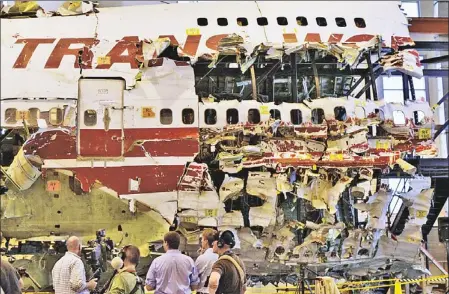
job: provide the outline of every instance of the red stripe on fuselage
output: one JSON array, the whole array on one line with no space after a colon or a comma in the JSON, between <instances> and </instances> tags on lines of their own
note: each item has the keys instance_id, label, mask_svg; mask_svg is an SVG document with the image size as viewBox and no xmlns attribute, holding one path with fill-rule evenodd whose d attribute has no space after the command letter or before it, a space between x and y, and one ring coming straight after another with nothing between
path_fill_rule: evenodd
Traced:
<instances>
[{"instance_id":1,"label":"red stripe on fuselage","mask_svg":"<svg viewBox=\"0 0 449 294\"><path fill-rule=\"evenodd\" d=\"M124 129L124 157L136 157L145 156L144 148L151 156L192 156L199 152L199 128L140 128L136 129ZM32 139L28 140L24 145L25 154L31 155L32 154L40 156L43 159L77 159L76 138L75 132L71 134L60 130L50 130L44 132L35 134ZM106 131L99 129L81 129L80 134L81 156L110 157L120 156L121 144L121 130L112 130Z\"/></svg>"},{"instance_id":2,"label":"red stripe on fuselage","mask_svg":"<svg viewBox=\"0 0 449 294\"><path fill-rule=\"evenodd\" d=\"M91 168L74 168L69 170L74 171L76 177L81 183L81 188L87 193L92 186L96 181L113 190L119 194L150 193L167 192L176 191L177 184L184 171L184 165L172 165L166 166L160 165L158 166L137 166L115 167L99 168L101 167ZM136 180L140 179L139 191L131 191L129 188L129 183L130 179Z\"/></svg>"},{"instance_id":3,"label":"red stripe on fuselage","mask_svg":"<svg viewBox=\"0 0 449 294\"><path fill-rule=\"evenodd\" d=\"M192 156L199 152L199 128L151 128L145 129L125 129L125 157L138 157L145 156L144 149L152 156ZM143 140L149 140L145 142L138 142ZM140 144L143 148L139 146Z\"/></svg>"}]
</instances>

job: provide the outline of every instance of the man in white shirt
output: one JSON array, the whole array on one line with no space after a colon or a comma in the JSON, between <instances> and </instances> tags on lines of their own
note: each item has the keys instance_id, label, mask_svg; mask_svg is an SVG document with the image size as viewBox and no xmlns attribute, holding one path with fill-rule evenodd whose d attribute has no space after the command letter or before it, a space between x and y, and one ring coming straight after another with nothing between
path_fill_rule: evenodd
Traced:
<instances>
[{"instance_id":1,"label":"man in white shirt","mask_svg":"<svg viewBox=\"0 0 449 294\"><path fill-rule=\"evenodd\" d=\"M86 277L84 265L80 257L81 253L81 243L77 236L72 236L67 240L66 245L68 250L62 258L57 261L53 268L52 272L53 286L56 294L88 294L90 290L94 290L97 284L96 279L93 279L86 283Z\"/></svg>"},{"instance_id":2,"label":"man in white shirt","mask_svg":"<svg viewBox=\"0 0 449 294\"><path fill-rule=\"evenodd\" d=\"M210 228L206 228L202 233L201 244L201 249L202 253L196 260L195 265L198 270L200 279L199 289L197 292L197 294L209 293L208 287L208 283L209 277L211 273L213 264L218 260L218 254L213 252L213 245L214 241L218 240L218 232Z\"/></svg>"}]
</instances>

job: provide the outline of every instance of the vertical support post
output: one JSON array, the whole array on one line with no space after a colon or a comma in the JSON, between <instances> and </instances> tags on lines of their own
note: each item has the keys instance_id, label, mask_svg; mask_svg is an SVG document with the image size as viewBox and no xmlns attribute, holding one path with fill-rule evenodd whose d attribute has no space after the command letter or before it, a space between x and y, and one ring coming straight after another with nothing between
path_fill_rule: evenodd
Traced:
<instances>
[{"instance_id":1,"label":"vertical support post","mask_svg":"<svg viewBox=\"0 0 449 294\"><path fill-rule=\"evenodd\" d=\"M402 73L402 80L403 90L404 102L408 100L409 100L409 89L408 78L406 74Z\"/></svg>"},{"instance_id":2,"label":"vertical support post","mask_svg":"<svg viewBox=\"0 0 449 294\"><path fill-rule=\"evenodd\" d=\"M252 92L253 100L256 100L257 102L257 89L255 73L254 66L253 64L250 68L251 77L252 85Z\"/></svg>"},{"instance_id":3,"label":"vertical support post","mask_svg":"<svg viewBox=\"0 0 449 294\"><path fill-rule=\"evenodd\" d=\"M297 103L299 102L298 97L298 89L297 84L298 82L297 65L296 53L291 53L290 56L290 62L292 71L291 78L291 82L292 88L291 86L292 96L292 101L293 103Z\"/></svg>"},{"instance_id":4,"label":"vertical support post","mask_svg":"<svg viewBox=\"0 0 449 294\"><path fill-rule=\"evenodd\" d=\"M365 96L366 100L371 100L371 90L370 88L372 87L367 86L365 92ZM370 78L367 74L364 79L365 79L365 85L371 84Z\"/></svg>"},{"instance_id":5,"label":"vertical support post","mask_svg":"<svg viewBox=\"0 0 449 294\"><path fill-rule=\"evenodd\" d=\"M396 278L394 285L394 294L402 294L401 285L400 281L397 279Z\"/></svg>"},{"instance_id":6,"label":"vertical support post","mask_svg":"<svg viewBox=\"0 0 449 294\"><path fill-rule=\"evenodd\" d=\"M449 273L449 241L446 241L446 245L447 261L446 266L448 270Z\"/></svg>"},{"instance_id":7,"label":"vertical support post","mask_svg":"<svg viewBox=\"0 0 449 294\"><path fill-rule=\"evenodd\" d=\"M378 100L378 97L376 80L372 64L371 57L371 51L369 51L367 55L367 62L370 75L371 82L373 94L373 100L376 101Z\"/></svg>"},{"instance_id":8,"label":"vertical support post","mask_svg":"<svg viewBox=\"0 0 449 294\"><path fill-rule=\"evenodd\" d=\"M297 217L297 221L302 222L303 216L303 200L302 198L298 198L296 202ZM297 237L297 240L298 244L302 244L303 242L303 229L298 229L296 233Z\"/></svg>"},{"instance_id":9,"label":"vertical support post","mask_svg":"<svg viewBox=\"0 0 449 294\"><path fill-rule=\"evenodd\" d=\"M407 76L408 78L409 85L411 96L411 98L414 102L416 99L415 90L412 76Z\"/></svg>"},{"instance_id":10,"label":"vertical support post","mask_svg":"<svg viewBox=\"0 0 449 294\"><path fill-rule=\"evenodd\" d=\"M428 239L427 235L423 234L424 247L427 251L428 249ZM429 259L427 255L423 255L425 256L425 259L426 269L429 269Z\"/></svg>"},{"instance_id":11,"label":"vertical support post","mask_svg":"<svg viewBox=\"0 0 449 294\"><path fill-rule=\"evenodd\" d=\"M320 87L319 79L318 74L318 73L315 60L316 58L316 52L314 49L312 52L311 50L312 67L314 76L316 91L316 98L321 98Z\"/></svg>"},{"instance_id":12,"label":"vertical support post","mask_svg":"<svg viewBox=\"0 0 449 294\"><path fill-rule=\"evenodd\" d=\"M304 294L305 292L305 281L304 283L305 276L305 272L304 267L302 264L300 267L300 271L301 287L301 293Z\"/></svg>"}]
</instances>

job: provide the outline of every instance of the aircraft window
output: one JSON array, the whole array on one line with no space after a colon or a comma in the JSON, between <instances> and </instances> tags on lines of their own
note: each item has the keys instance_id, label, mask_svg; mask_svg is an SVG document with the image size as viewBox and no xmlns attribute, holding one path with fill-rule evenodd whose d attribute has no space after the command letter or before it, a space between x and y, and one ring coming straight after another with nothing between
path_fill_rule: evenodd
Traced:
<instances>
[{"instance_id":1,"label":"aircraft window","mask_svg":"<svg viewBox=\"0 0 449 294\"><path fill-rule=\"evenodd\" d=\"M319 27L320 26L327 26L327 22L325 18L323 17L318 17L317 16L316 21Z\"/></svg>"},{"instance_id":2,"label":"aircraft window","mask_svg":"<svg viewBox=\"0 0 449 294\"><path fill-rule=\"evenodd\" d=\"M405 125L406 123L406 121L405 116L403 112L399 110L395 110L397 111L393 111L393 121L394 125L398 126Z\"/></svg>"},{"instance_id":3,"label":"aircraft window","mask_svg":"<svg viewBox=\"0 0 449 294\"><path fill-rule=\"evenodd\" d=\"M277 109L271 109L270 112L270 118L277 120L280 120L281 118L281 114L279 110Z\"/></svg>"},{"instance_id":4,"label":"aircraft window","mask_svg":"<svg viewBox=\"0 0 449 294\"><path fill-rule=\"evenodd\" d=\"M208 21L207 18L198 18L197 20L197 24L200 26L206 26L208 25Z\"/></svg>"},{"instance_id":5,"label":"aircraft window","mask_svg":"<svg viewBox=\"0 0 449 294\"><path fill-rule=\"evenodd\" d=\"M266 17L259 17L258 19L257 17L257 22L259 26L264 26L268 25L268 21Z\"/></svg>"},{"instance_id":6,"label":"aircraft window","mask_svg":"<svg viewBox=\"0 0 449 294\"><path fill-rule=\"evenodd\" d=\"M187 109L183 109L182 114L182 120L184 124L193 124L194 122L194 113L193 109L189 108L185 108Z\"/></svg>"},{"instance_id":7,"label":"aircraft window","mask_svg":"<svg viewBox=\"0 0 449 294\"><path fill-rule=\"evenodd\" d=\"M256 124L260 122L260 114L258 110L259 109L249 109L248 112L248 122L254 124Z\"/></svg>"},{"instance_id":8,"label":"aircraft window","mask_svg":"<svg viewBox=\"0 0 449 294\"><path fill-rule=\"evenodd\" d=\"M164 125L168 125L172 124L173 118L172 114L172 110L170 109L165 108L160 110L160 123Z\"/></svg>"},{"instance_id":9,"label":"aircraft window","mask_svg":"<svg viewBox=\"0 0 449 294\"><path fill-rule=\"evenodd\" d=\"M414 117L415 125L423 125L425 122L425 115L423 111L414 111Z\"/></svg>"},{"instance_id":10,"label":"aircraft window","mask_svg":"<svg viewBox=\"0 0 449 294\"><path fill-rule=\"evenodd\" d=\"M315 124L322 124L324 122L325 118L324 110L320 108L315 108L317 109L313 109L311 114L312 116L312 123Z\"/></svg>"},{"instance_id":11,"label":"aircraft window","mask_svg":"<svg viewBox=\"0 0 449 294\"><path fill-rule=\"evenodd\" d=\"M97 123L97 114L95 110L89 109L84 112L84 124L87 126L95 126Z\"/></svg>"},{"instance_id":12,"label":"aircraft window","mask_svg":"<svg viewBox=\"0 0 449 294\"><path fill-rule=\"evenodd\" d=\"M227 26L228 24L228 22L226 18L218 18L217 20L217 24L220 26Z\"/></svg>"},{"instance_id":13,"label":"aircraft window","mask_svg":"<svg viewBox=\"0 0 449 294\"><path fill-rule=\"evenodd\" d=\"M215 109L206 109L205 112L205 123L208 125L212 125L216 124L217 120L217 113Z\"/></svg>"},{"instance_id":14,"label":"aircraft window","mask_svg":"<svg viewBox=\"0 0 449 294\"><path fill-rule=\"evenodd\" d=\"M288 21L286 17L277 17L277 21L278 25L284 26L288 25Z\"/></svg>"},{"instance_id":15,"label":"aircraft window","mask_svg":"<svg viewBox=\"0 0 449 294\"><path fill-rule=\"evenodd\" d=\"M17 110L14 108L7 108L5 112L5 122L9 124L13 124L17 122L16 118Z\"/></svg>"},{"instance_id":16,"label":"aircraft window","mask_svg":"<svg viewBox=\"0 0 449 294\"><path fill-rule=\"evenodd\" d=\"M336 120L341 121L346 121L347 116L346 111L344 107L335 107L334 110L334 116Z\"/></svg>"},{"instance_id":17,"label":"aircraft window","mask_svg":"<svg viewBox=\"0 0 449 294\"><path fill-rule=\"evenodd\" d=\"M346 23L345 19L340 17L336 17L338 18L335 18L337 26L340 27L345 27L347 26Z\"/></svg>"},{"instance_id":18,"label":"aircraft window","mask_svg":"<svg viewBox=\"0 0 449 294\"><path fill-rule=\"evenodd\" d=\"M290 112L290 119L292 124L295 125L300 125L302 122L302 114L300 110L296 109L292 109Z\"/></svg>"},{"instance_id":19,"label":"aircraft window","mask_svg":"<svg viewBox=\"0 0 449 294\"><path fill-rule=\"evenodd\" d=\"M56 108L51 108L49 112L49 120L50 124L55 126L61 124L63 120L63 113L62 109L58 108L54 107Z\"/></svg>"},{"instance_id":20,"label":"aircraft window","mask_svg":"<svg viewBox=\"0 0 449 294\"><path fill-rule=\"evenodd\" d=\"M307 18L302 16L298 17L297 16L296 21L299 26L307 26L308 24Z\"/></svg>"},{"instance_id":21,"label":"aircraft window","mask_svg":"<svg viewBox=\"0 0 449 294\"><path fill-rule=\"evenodd\" d=\"M40 110L37 108L30 108L29 111L29 116L28 123L31 125L36 126L38 124L37 121L39 119L40 115Z\"/></svg>"},{"instance_id":22,"label":"aircraft window","mask_svg":"<svg viewBox=\"0 0 449 294\"><path fill-rule=\"evenodd\" d=\"M246 26L248 25L248 21L247 18L244 18L240 17L242 18L237 18L237 24L240 26Z\"/></svg>"},{"instance_id":23,"label":"aircraft window","mask_svg":"<svg viewBox=\"0 0 449 294\"><path fill-rule=\"evenodd\" d=\"M232 109L227 109L226 114L226 119L228 124L236 124L240 121L239 120L238 110L234 108L230 108Z\"/></svg>"},{"instance_id":24,"label":"aircraft window","mask_svg":"<svg viewBox=\"0 0 449 294\"><path fill-rule=\"evenodd\" d=\"M363 18L356 18L354 19L356 27L361 28L365 28L366 26L366 24Z\"/></svg>"}]
</instances>

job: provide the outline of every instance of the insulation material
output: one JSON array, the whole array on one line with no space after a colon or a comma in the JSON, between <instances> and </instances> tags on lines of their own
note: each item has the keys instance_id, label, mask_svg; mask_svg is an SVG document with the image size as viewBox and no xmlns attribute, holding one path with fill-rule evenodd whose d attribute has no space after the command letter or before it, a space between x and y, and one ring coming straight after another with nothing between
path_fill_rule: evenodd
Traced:
<instances>
[{"instance_id":1,"label":"insulation material","mask_svg":"<svg viewBox=\"0 0 449 294\"><path fill-rule=\"evenodd\" d=\"M140 62L143 63L143 66L146 67L150 66L149 61L155 59L153 58L157 57L170 46L170 39L168 38L159 38L155 40L144 40L140 42L142 49L142 55L136 55L136 59Z\"/></svg>"},{"instance_id":2,"label":"insulation material","mask_svg":"<svg viewBox=\"0 0 449 294\"><path fill-rule=\"evenodd\" d=\"M199 220L199 225L210 226L216 227L217 222L217 218L220 214L224 214L224 204L220 201L218 196L215 191L202 191L197 199L198 203L197 208Z\"/></svg>"},{"instance_id":3,"label":"insulation material","mask_svg":"<svg viewBox=\"0 0 449 294\"><path fill-rule=\"evenodd\" d=\"M423 78L423 72L419 57L419 52L413 49L407 49L395 53L391 55L389 55L382 57L380 63L383 67L386 72L395 70L399 71L416 78Z\"/></svg>"},{"instance_id":4,"label":"insulation material","mask_svg":"<svg viewBox=\"0 0 449 294\"><path fill-rule=\"evenodd\" d=\"M277 193L276 186L276 179L272 177L270 172L249 172L248 175L246 188L246 192L250 195L256 196L264 200L268 201L276 197Z\"/></svg>"},{"instance_id":5,"label":"insulation material","mask_svg":"<svg viewBox=\"0 0 449 294\"><path fill-rule=\"evenodd\" d=\"M162 216L168 223L172 224L173 221L177 212L178 205L177 201L177 197L176 193L153 193L151 194L137 194L118 196L122 199L132 201L136 201L140 202L162 215Z\"/></svg>"},{"instance_id":6,"label":"insulation material","mask_svg":"<svg viewBox=\"0 0 449 294\"><path fill-rule=\"evenodd\" d=\"M208 206L210 207L214 207L215 208L210 208L198 210L197 217L198 215L198 226L205 227L217 227L219 222L220 217L225 216L226 212L224 208L224 204L222 203L216 204L212 203Z\"/></svg>"},{"instance_id":7,"label":"insulation material","mask_svg":"<svg viewBox=\"0 0 449 294\"><path fill-rule=\"evenodd\" d=\"M335 214L337 210L336 207L341 195L346 188L348 184L352 182L353 178L352 178L344 176L340 178L340 179L337 183L328 190L327 195L327 199L325 199L325 202L327 202L327 206L329 211L331 214Z\"/></svg>"},{"instance_id":8,"label":"insulation material","mask_svg":"<svg viewBox=\"0 0 449 294\"><path fill-rule=\"evenodd\" d=\"M315 293L318 294L340 294L340 292L334 279L335 278L329 277L317 277L317 279L315 282Z\"/></svg>"},{"instance_id":9,"label":"insulation material","mask_svg":"<svg viewBox=\"0 0 449 294\"><path fill-rule=\"evenodd\" d=\"M364 181L360 183L359 184L358 182L356 186L351 187L350 192L351 190L351 195L356 198L361 198L368 197L371 187L371 182L369 181Z\"/></svg>"},{"instance_id":10,"label":"insulation material","mask_svg":"<svg viewBox=\"0 0 449 294\"><path fill-rule=\"evenodd\" d=\"M392 239L387 237L386 235L382 235L379 239L378 244L378 249L376 253L376 257L380 257L389 258L393 257L396 251L397 245L398 247L398 242Z\"/></svg>"},{"instance_id":11,"label":"insulation material","mask_svg":"<svg viewBox=\"0 0 449 294\"><path fill-rule=\"evenodd\" d=\"M300 245L295 247L292 253L296 255L299 254L304 254L308 252L312 254L313 258L315 258L317 248L317 244L324 245L329 236L327 234L335 232L332 230L341 230L345 228L345 225L342 223L338 223L334 225L322 224L319 225L312 222L307 221L305 227L313 230L304 240L304 242Z\"/></svg>"},{"instance_id":12,"label":"insulation material","mask_svg":"<svg viewBox=\"0 0 449 294\"><path fill-rule=\"evenodd\" d=\"M256 207L251 207L249 213L249 221L251 226L255 226L268 227L269 225L273 225L275 224L276 216L276 203L275 199L267 199L267 200L262 206Z\"/></svg>"},{"instance_id":13,"label":"insulation material","mask_svg":"<svg viewBox=\"0 0 449 294\"><path fill-rule=\"evenodd\" d=\"M21 148L15 157L12 163L9 167L6 173L7 176L15 185L18 188L22 191L27 189L31 187L36 180L40 177L41 173L38 167L34 166L40 162L40 166L42 163L40 159L36 157L28 155L25 155L23 148ZM34 161L30 161L31 158Z\"/></svg>"},{"instance_id":14,"label":"insulation material","mask_svg":"<svg viewBox=\"0 0 449 294\"><path fill-rule=\"evenodd\" d=\"M37 11L41 8L37 2L38 1L14 1L14 4L10 6L9 5L2 7L2 13L23 13Z\"/></svg>"},{"instance_id":15,"label":"insulation material","mask_svg":"<svg viewBox=\"0 0 449 294\"><path fill-rule=\"evenodd\" d=\"M316 208L317 209L328 209L328 207L325 200L323 199L327 199L327 192L331 187L331 183L325 179L319 178L317 179L312 180L310 187L310 197L312 201L312 206Z\"/></svg>"},{"instance_id":16,"label":"insulation material","mask_svg":"<svg viewBox=\"0 0 449 294\"><path fill-rule=\"evenodd\" d=\"M261 240L257 239L255 235L253 233L250 228L245 228L238 229L238 236L241 242L241 249L253 250L255 248L260 248L260 246Z\"/></svg>"},{"instance_id":17,"label":"insulation material","mask_svg":"<svg viewBox=\"0 0 449 294\"><path fill-rule=\"evenodd\" d=\"M396 237L397 241L402 242L421 244L422 236L421 229L421 225L415 224L413 224L409 222L408 221L405 225L404 229L400 235Z\"/></svg>"},{"instance_id":18,"label":"insulation material","mask_svg":"<svg viewBox=\"0 0 449 294\"><path fill-rule=\"evenodd\" d=\"M333 140L329 139L327 140L328 148L325 150L328 152L338 152L350 150L356 153L362 153L368 150L367 130L361 130L348 135L342 138Z\"/></svg>"},{"instance_id":19,"label":"insulation material","mask_svg":"<svg viewBox=\"0 0 449 294\"><path fill-rule=\"evenodd\" d=\"M367 211L369 215L369 219L368 221L367 228L378 229L380 230L385 228L386 215L388 207L392 197L391 193L387 192L385 188L381 188L378 193L373 196L369 198L368 202L364 203L356 203L352 206L358 210Z\"/></svg>"},{"instance_id":20,"label":"insulation material","mask_svg":"<svg viewBox=\"0 0 449 294\"><path fill-rule=\"evenodd\" d=\"M232 177L230 177L226 174L223 182L221 186L219 191L220 199L221 202L224 202L229 199L233 199L234 200L241 196L244 187L244 183L243 179Z\"/></svg>"},{"instance_id":21,"label":"insulation material","mask_svg":"<svg viewBox=\"0 0 449 294\"><path fill-rule=\"evenodd\" d=\"M427 216L429 212L431 205L432 197L435 189L431 188L431 177L416 177L409 182L409 191L402 196L404 200L407 204L409 211L410 219L408 223L412 224L421 225L425 224L427 221Z\"/></svg>"},{"instance_id":22,"label":"insulation material","mask_svg":"<svg viewBox=\"0 0 449 294\"><path fill-rule=\"evenodd\" d=\"M274 260L275 257L279 260L285 261L289 259L288 257L295 244L294 239L296 237L295 233L291 231L291 226L287 225L275 231L275 236L271 240L271 242L268 248L267 260Z\"/></svg>"},{"instance_id":23,"label":"insulation material","mask_svg":"<svg viewBox=\"0 0 449 294\"><path fill-rule=\"evenodd\" d=\"M259 226L266 227L272 224L274 225L276 218L276 204L277 200L276 179L272 177L270 172L249 172L247 180L246 192L250 195L256 196L260 198L265 201L263 205L259 207L251 207L249 213L249 219L251 226Z\"/></svg>"},{"instance_id":24,"label":"insulation material","mask_svg":"<svg viewBox=\"0 0 449 294\"><path fill-rule=\"evenodd\" d=\"M59 14L64 16L75 15L85 14L94 11L94 3L91 1L65 1L58 9L57 11Z\"/></svg>"},{"instance_id":25,"label":"insulation material","mask_svg":"<svg viewBox=\"0 0 449 294\"><path fill-rule=\"evenodd\" d=\"M396 162L403 171L408 174L413 175L415 174L417 169L412 165L402 159L398 159Z\"/></svg>"},{"instance_id":26,"label":"insulation material","mask_svg":"<svg viewBox=\"0 0 449 294\"><path fill-rule=\"evenodd\" d=\"M282 192L285 198L286 198L287 192L291 192L293 191L293 187L291 183L290 182L290 177L285 173L281 173L283 174L278 174L276 178L276 183L277 191Z\"/></svg>"},{"instance_id":27,"label":"insulation material","mask_svg":"<svg viewBox=\"0 0 449 294\"><path fill-rule=\"evenodd\" d=\"M239 211L231 211L219 217L218 222L218 226L221 227L231 227L235 228L244 227L244 221L242 213Z\"/></svg>"},{"instance_id":28,"label":"insulation material","mask_svg":"<svg viewBox=\"0 0 449 294\"><path fill-rule=\"evenodd\" d=\"M434 193L433 187L428 189L423 189L416 197L413 202L413 206L409 207L410 218L412 223L420 225L424 225L427 221L427 216L429 212L431 205L432 197Z\"/></svg>"},{"instance_id":29,"label":"insulation material","mask_svg":"<svg viewBox=\"0 0 449 294\"><path fill-rule=\"evenodd\" d=\"M194 225L198 225L198 211L197 211L193 209L187 209L180 212L178 212L178 215L182 224Z\"/></svg>"}]
</instances>

